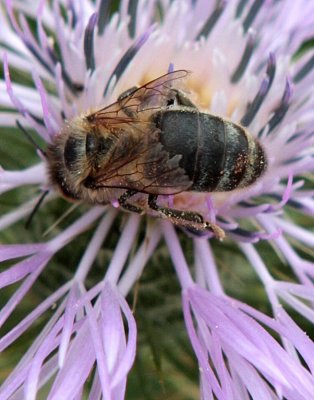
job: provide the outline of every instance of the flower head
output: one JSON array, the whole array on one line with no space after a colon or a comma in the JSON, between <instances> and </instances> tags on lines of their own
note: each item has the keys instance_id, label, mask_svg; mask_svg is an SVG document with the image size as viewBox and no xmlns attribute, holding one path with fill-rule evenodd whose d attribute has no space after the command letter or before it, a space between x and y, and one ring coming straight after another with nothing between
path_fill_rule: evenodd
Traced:
<instances>
[{"instance_id":1,"label":"flower head","mask_svg":"<svg viewBox=\"0 0 314 400\"><path fill-rule=\"evenodd\" d=\"M36 132L44 146L39 148L37 163L21 170L1 169L0 174L0 192L4 195L21 187L38 187L42 192L50 191L41 204L47 210L59 201L60 193L75 200L86 200L74 184L68 185L69 175L60 175L63 167L80 177L84 172L74 162L87 151L93 154L96 173L98 164L95 139L87 140L88 134L80 132L84 152L74 149L62 138L79 116L88 116L119 100L111 111L115 117L116 141L124 134L119 125L121 116L132 120L134 112L153 112L155 97L145 96L150 88L146 85L143 95L147 108L143 110L141 104L122 103L126 99L137 100L130 88L144 85L172 71L191 71L181 81L170 86L170 93L179 89L185 96L180 105L171 103L180 96L166 97L162 110L172 110L177 107L189 114L192 108L219 118L223 125L239 126L262 150L265 158L262 175L246 185L234 185L231 191L190 191L185 174L177 175L180 189L147 201L149 191L140 187L121 184L123 165L118 169L119 187L113 194L108 187L95 188L95 180L81 180L93 200L103 198L92 207L82 203L68 209L77 215L62 229L54 225L47 240L44 236L35 243L3 244L0 248L0 258L9 266L0 273L0 287L20 283L0 312L1 326L10 318L41 274L54 263L55 255L68 245L81 252L77 269L62 284L6 333L0 340L1 350L10 346L52 307L57 306L47 323L0 389L2 398L18 397L35 398L37 391L51 381L48 399L82 397L88 380L92 380L90 398L121 399L125 396L127 375L134 362L136 342L135 320L125 299L156 249L161 238L165 239L182 291L183 311L188 334L200 368L202 398L234 399L250 397L255 399L264 398L308 399L313 391L313 345L283 307L287 306L313 323L313 262L309 260L314 241L310 220L314 213L314 205L310 174L314 170L313 97L312 88L314 65L312 52L302 54L302 45L313 36L314 8L310 1L265 1L121 1L117 12L112 13L107 1L65 0L30 2L6 0L0 7L0 51L3 61L0 122L3 127L18 127L27 135ZM228 285L219 275L220 250L234 246L249 262L264 287L273 313L274 320L226 294ZM32 212L39 197L26 190L27 195L17 206L0 217L0 226L4 233ZM158 171L170 173L170 164L176 172L183 154L170 156L160 144L154 143L162 162L150 161ZM102 248L112 241L114 249L99 280L91 283L89 276ZM268 255L274 250L292 271L291 282L270 270ZM147 213L148 222L143 234L142 219L137 213L126 214L119 239L114 229L118 208ZM179 239L186 241L187 234L193 244L195 274L190 273ZM51 148L60 142L64 147L54 166L58 179L51 179ZM231 179L233 166L224 160L224 170L218 171L226 181ZM81 238L93 226L92 234L84 249L80 248ZM212 230L197 230L199 221L207 221ZM217 246L214 236L221 236L225 231L227 239ZM175 230L171 224L179 221L184 232ZM256 242L271 243L266 252ZM136 173L126 168L131 176L142 172L138 161ZM98 152L109 143L97 143ZM274 332L280 340L273 339L268 331ZM230 136L228 145L235 145Z\"/></svg>"}]
</instances>

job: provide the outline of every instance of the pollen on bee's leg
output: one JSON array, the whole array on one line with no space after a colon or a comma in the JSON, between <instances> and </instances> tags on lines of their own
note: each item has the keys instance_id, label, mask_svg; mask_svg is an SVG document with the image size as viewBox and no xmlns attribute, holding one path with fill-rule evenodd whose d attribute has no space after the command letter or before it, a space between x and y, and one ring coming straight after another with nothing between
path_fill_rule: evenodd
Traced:
<instances>
[{"instance_id":1,"label":"pollen on bee's leg","mask_svg":"<svg viewBox=\"0 0 314 400\"><path fill-rule=\"evenodd\" d=\"M194 221L191 223L193 231L195 228L195 231L200 233L208 231L212 233L213 233L214 237L220 240L221 242L225 237L225 231L220 227L217 224L209 222L203 219L203 218L200 214L196 213L194 213Z\"/></svg>"},{"instance_id":2,"label":"pollen on bee's leg","mask_svg":"<svg viewBox=\"0 0 314 400\"><path fill-rule=\"evenodd\" d=\"M117 201L119 200L115 200L111 202L111 205L115 208L119 208L120 206L119 202Z\"/></svg>"},{"instance_id":3,"label":"pollen on bee's leg","mask_svg":"<svg viewBox=\"0 0 314 400\"><path fill-rule=\"evenodd\" d=\"M218 225L207 222L205 223L206 227L206 230L208 230L212 232L216 238L220 240L221 241L223 241L226 235L224 230L220 227Z\"/></svg>"}]
</instances>

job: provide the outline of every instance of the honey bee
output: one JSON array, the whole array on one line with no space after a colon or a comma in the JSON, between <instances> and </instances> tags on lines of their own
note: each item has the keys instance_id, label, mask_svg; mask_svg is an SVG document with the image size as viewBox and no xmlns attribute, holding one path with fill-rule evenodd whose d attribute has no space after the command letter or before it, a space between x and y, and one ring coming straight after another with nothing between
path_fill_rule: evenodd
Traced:
<instances>
[{"instance_id":1,"label":"honey bee","mask_svg":"<svg viewBox=\"0 0 314 400\"><path fill-rule=\"evenodd\" d=\"M153 210L158 216L169 219L175 224L197 232L211 231L219 238L225 237L222 229L206 220L197 212L176 209L159 205L157 201L159 195L172 195L187 191L204 192L224 192L249 186L265 171L267 164L265 153L258 141L242 126L218 116L200 111L182 91L178 89L179 82L190 73L184 70L177 70L159 77L138 88L132 88L120 95L117 101L110 105L77 117L67 122L48 147L47 151L48 169L51 184L59 190L63 196L73 201L81 201L92 204L108 204L117 200L120 207L130 212L143 213ZM145 206L139 206L134 200L139 193L145 196Z\"/></svg>"}]
</instances>

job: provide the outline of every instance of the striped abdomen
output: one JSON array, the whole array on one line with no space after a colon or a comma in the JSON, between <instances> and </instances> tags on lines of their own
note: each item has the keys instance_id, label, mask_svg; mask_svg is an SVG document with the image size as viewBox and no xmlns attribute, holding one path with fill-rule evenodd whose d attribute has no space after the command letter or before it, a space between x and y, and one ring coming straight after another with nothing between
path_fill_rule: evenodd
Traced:
<instances>
[{"instance_id":1,"label":"striped abdomen","mask_svg":"<svg viewBox=\"0 0 314 400\"><path fill-rule=\"evenodd\" d=\"M182 155L179 165L183 168L193 184L189 190L201 192L221 191L228 191L250 185L263 173L267 165L265 153L259 143L241 126L214 115L203 113L186 108L180 110L167 110L156 113L153 118L154 122L161 132L160 141L171 156Z\"/></svg>"}]
</instances>

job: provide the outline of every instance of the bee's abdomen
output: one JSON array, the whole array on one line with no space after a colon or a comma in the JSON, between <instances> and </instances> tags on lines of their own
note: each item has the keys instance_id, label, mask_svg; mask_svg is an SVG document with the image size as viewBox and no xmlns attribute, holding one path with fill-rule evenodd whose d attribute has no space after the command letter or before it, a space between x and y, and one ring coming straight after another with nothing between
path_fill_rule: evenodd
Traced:
<instances>
[{"instance_id":1,"label":"bee's abdomen","mask_svg":"<svg viewBox=\"0 0 314 400\"><path fill-rule=\"evenodd\" d=\"M263 173L266 167L266 158L263 150L258 141L253 138L243 127L229 121L224 120L221 128L220 135L224 137L224 146L223 165L220 174L220 178L216 186L210 190L221 192L233 190L237 188L242 188L254 183L257 178ZM212 130L205 130L208 126L207 120L216 120L221 118L207 114L201 114L201 119L204 121L203 126L203 134L206 138L205 141L211 141L212 134ZM211 173L210 169L211 163L209 161L208 170Z\"/></svg>"},{"instance_id":2,"label":"bee's abdomen","mask_svg":"<svg viewBox=\"0 0 314 400\"><path fill-rule=\"evenodd\" d=\"M214 115L183 109L162 112L156 115L155 123L162 130L160 139L165 149L169 152L170 156L181 154L180 167L184 169L193 184L189 190L203 192L220 191L228 191L250 185L259 177L266 167L266 162L263 150L259 144L243 127Z\"/></svg>"}]
</instances>

